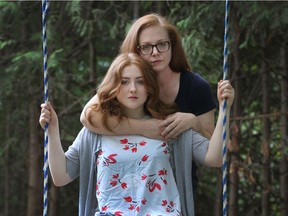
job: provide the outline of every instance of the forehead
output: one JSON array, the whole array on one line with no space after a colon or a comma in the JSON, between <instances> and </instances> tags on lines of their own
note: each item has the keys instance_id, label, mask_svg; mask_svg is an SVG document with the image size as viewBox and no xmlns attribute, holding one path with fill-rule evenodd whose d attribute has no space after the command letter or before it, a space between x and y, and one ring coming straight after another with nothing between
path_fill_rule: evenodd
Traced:
<instances>
[{"instance_id":1,"label":"forehead","mask_svg":"<svg viewBox=\"0 0 288 216\"><path fill-rule=\"evenodd\" d=\"M122 77L127 78L134 78L143 77L142 73L140 69L137 65L133 64L134 65L129 65L124 68L122 72Z\"/></svg>"},{"instance_id":2,"label":"forehead","mask_svg":"<svg viewBox=\"0 0 288 216\"><path fill-rule=\"evenodd\" d=\"M152 26L148 27L141 31L140 35L139 36L139 44L148 43L155 43L161 40L169 40L169 38L168 33L166 29L162 27L157 25L158 26Z\"/></svg>"}]
</instances>

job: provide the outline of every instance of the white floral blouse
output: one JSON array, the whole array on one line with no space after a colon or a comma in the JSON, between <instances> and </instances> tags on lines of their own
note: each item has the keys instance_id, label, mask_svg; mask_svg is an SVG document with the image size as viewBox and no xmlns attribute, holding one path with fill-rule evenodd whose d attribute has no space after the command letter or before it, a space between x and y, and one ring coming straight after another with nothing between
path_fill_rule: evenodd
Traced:
<instances>
[{"instance_id":1,"label":"white floral blouse","mask_svg":"<svg viewBox=\"0 0 288 216\"><path fill-rule=\"evenodd\" d=\"M181 215L181 208L179 195L171 167L169 161L170 152L167 144L163 141L151 139L141 136L103 136L99 151L97 153L97 174L96 195L99 205L100 212L95 215L135 216L137 215L142 216L176 216Z\"/></svg>"}]
</instances>

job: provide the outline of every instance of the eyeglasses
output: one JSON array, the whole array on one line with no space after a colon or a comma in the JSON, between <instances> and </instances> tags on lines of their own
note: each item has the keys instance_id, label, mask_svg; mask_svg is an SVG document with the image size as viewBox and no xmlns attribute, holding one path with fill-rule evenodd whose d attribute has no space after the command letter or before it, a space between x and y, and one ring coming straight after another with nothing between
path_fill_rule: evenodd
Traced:
<instances>
[{"instance_id":1,"label":"eyeglasses","mask_svg":"<svg viewBox=\"0 0 288 216\"><path fill-rule=\"evenodd\" d=\"M156 46L156 48L159 53L163 53L168 51L170 48L170 41L162 41L154 45L150 44L139 45L138 47L137 47L141 54L144 55L148 55L152 54L154 46L155 48Z\"/></svg>"}]
</instances>

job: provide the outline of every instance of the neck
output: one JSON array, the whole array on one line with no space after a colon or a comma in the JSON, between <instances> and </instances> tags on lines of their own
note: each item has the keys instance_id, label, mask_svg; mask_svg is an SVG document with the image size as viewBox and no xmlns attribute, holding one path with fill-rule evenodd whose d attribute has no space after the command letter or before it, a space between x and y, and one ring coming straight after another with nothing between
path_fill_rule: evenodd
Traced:
<instances>
[{"instance_id":1,"label":"neck","mask_svg":"<svg viewBox=\"0 0 288 216\"><path fill-rule=\"evenodd\" d=\"M168 83L174 83L172 82L178 79L176 79L180 74L180 73L173 71L169 68L165 69L167 70L162 71L159 73L158 74L158 80L160 87L161 88L166 86L170 84Z\"/></svg>"},{"instance_id":2,"label":"neck","mask_svg":"<svg viewBox=\"0 0 288 216\"><path fill-rule=\"evenodd\" d=\"M144 111L144 108L138 110L134 110L133 108L133 110L125 108L123 112L124 116L128 118L135 119L141 119L145 118L146 115Z\"/></svg>"}]
</instances>

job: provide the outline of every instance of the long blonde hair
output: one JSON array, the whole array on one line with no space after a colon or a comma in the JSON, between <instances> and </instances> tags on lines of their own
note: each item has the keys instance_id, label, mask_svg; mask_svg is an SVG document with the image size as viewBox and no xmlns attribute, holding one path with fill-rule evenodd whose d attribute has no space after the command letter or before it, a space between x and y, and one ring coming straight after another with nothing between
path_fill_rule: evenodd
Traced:
<instances>
[{"instance_id":1,"label":"long blonde hair","mask_svg":"<svg viewBox=\"0 0 288 216\"><path fill-rule=\"evenodd\" d=\"M191 70L182 45L181 41L181 37L176 27L169 22L166 18L156 13L152 13L147 15L143 16L138 19L133 23L124 40L120 48L120 53L128 53L132 52L140 55L138 48L139 44L139 37L142 31L147 28L153 26L160 26L164 28L167 32L169 36L169 40L171 41L172 56L171 60L169 64L170 67L173 71L178 72L182 70Z\"/></svg>"},{"instance_id":2,"label":"long blonde hair","mask_svg":"<svg viewBox=\"0 0 288 216\"><path fill-rule=\"evenodd\" d=\"M108 116L117 116L119 121L124 117L123 113L122 106L119 102L116 97L119 92L121 86L122 74L125 67L132 65L136 65L142 73L144 84L148 96L146 101L144 107L146 114L154 118L163 118L168 115L175 112L177 110L177 106L175 104L169 105L165 104L159 100L159 87L157 77L157 73L152 69L150 65L143 60L140 56L134 53L124 53L117 56L112 63L109 68L103 80L97 89L97 94L99 99L99 103L91 106L88 112L88 118L89 123L93 125L92 120L93 111L95 112L99 111L103 114L102 119L102 123L108 130L112 131L108 124Z\"/></svg>"}]
</instances>

